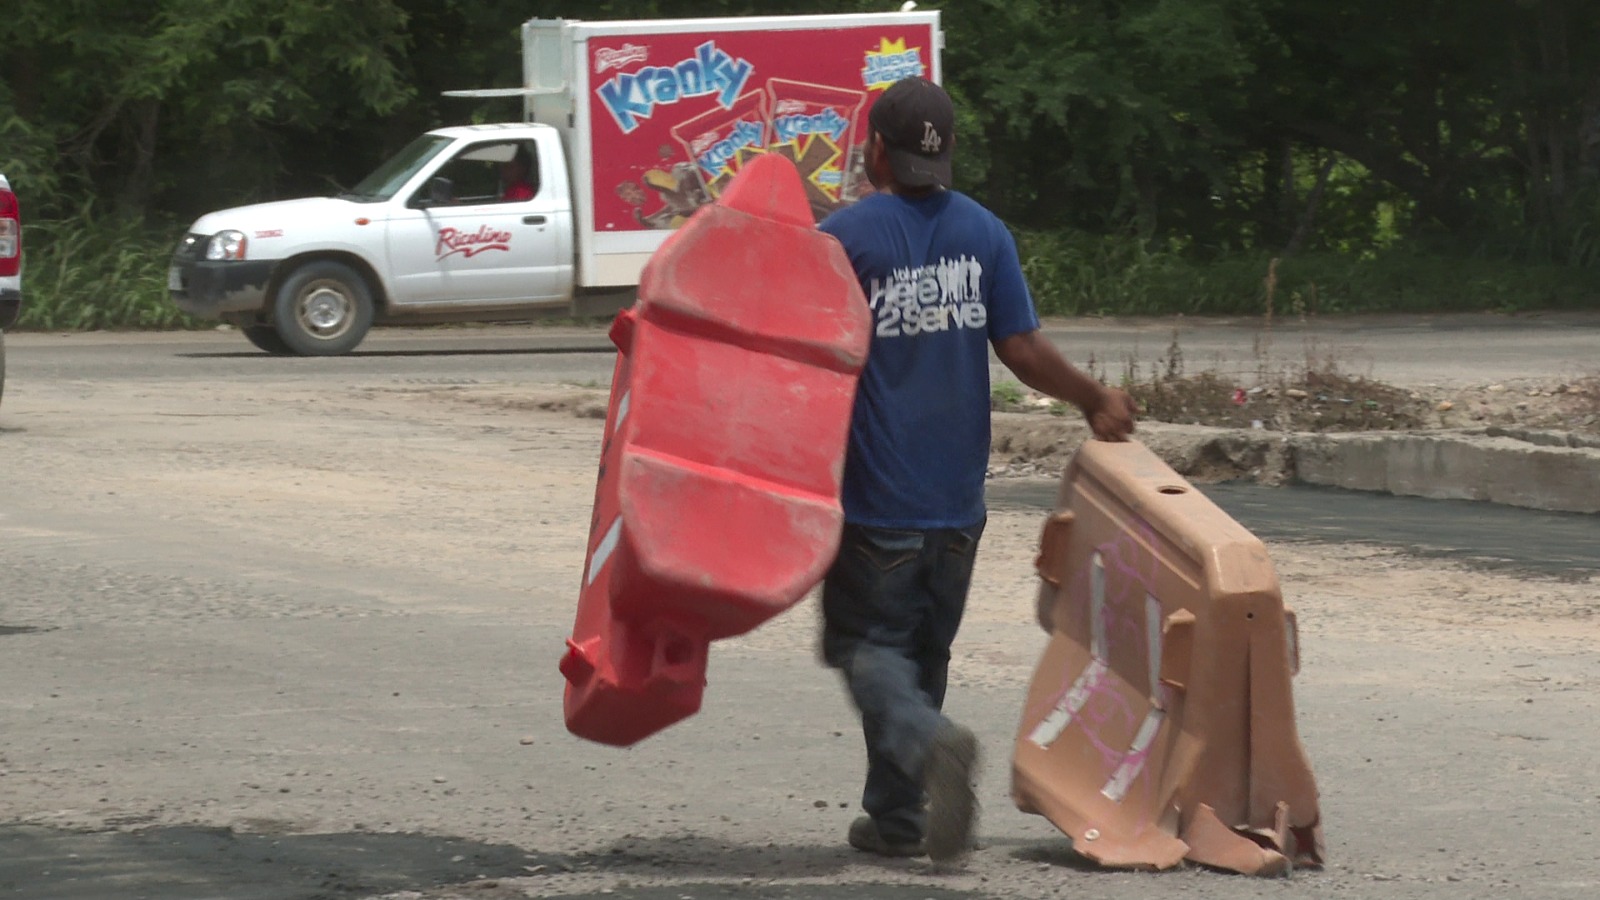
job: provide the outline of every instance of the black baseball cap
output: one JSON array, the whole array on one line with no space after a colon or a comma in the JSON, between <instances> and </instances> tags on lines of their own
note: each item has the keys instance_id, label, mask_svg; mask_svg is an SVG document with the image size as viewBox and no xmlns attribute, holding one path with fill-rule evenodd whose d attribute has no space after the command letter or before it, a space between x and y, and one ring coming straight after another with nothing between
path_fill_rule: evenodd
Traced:
<instances>
[{"instance_id":1,"label":"black baseball cap","mask_svg":"<svg viewBox=\"0 0 1600 900\"><path fill-rule=\"evenodd\" d=\"M869 113L869 124L883 139L891 167L897 182L908 187L950 187L952 182L951 162L954 144L954 111L951 99L942 87L922 77L912 77L895 82L876 100Z\"/></svg>"}]
</instances>

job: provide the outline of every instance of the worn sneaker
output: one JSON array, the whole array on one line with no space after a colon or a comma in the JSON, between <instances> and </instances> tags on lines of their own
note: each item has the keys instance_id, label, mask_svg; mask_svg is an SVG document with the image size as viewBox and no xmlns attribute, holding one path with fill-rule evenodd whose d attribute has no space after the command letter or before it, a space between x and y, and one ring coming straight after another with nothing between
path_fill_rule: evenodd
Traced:
<instances>
[{"instance_id":1,"label":"worn sneaker","mask_svg":"<svg viewBox=\"0 0 1600 900\"><path fill-rule=\"evenodd\" d=\"M937 863L958 863L973 849L978 805L974 789L979 753L978 740L971 731L954 723L947 723L935 736L925 765L924 788L928 797L928 821L925 842L929 858Z\"/></svg>"},{"instance_id":2,"label":"worn sneaker","mask_svg":"<svg viewBox=\"0 0 1600 900\"><path fill-rule=\"evenodd\" d=\"M907 858L923 856L926 852L922 841L902 842L891 843L882 836L874 820L869 816L860 816L852 822L848 835L848 843L855 849L887 857L898 858Z\"/></svg>"}]
</instances>

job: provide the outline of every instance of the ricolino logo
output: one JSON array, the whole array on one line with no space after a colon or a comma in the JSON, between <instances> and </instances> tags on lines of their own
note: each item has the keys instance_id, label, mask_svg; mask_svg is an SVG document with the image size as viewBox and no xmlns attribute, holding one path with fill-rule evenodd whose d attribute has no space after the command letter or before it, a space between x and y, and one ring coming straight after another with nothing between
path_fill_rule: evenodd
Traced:
<instances>
[{"instance_id":1,"label":"ricolino logo","mask_svg":"<svg viewBox=\"0 0 1600 900\"><path fill-rule=\"evenodd\" d=\"M603 48L596 51L594 60L596 73L600 74L613 69L619 69L627 65L648 60L649 52L647 47L627 43L619 48Z\"/></svg>"},{"instance_id":2,"label":"ricolino logo","mask_svg":"<svg viewBox=\"0 0 1600 900\"><path fill-rule=\"evenodd\" d=\"M442 260L450 256L460 254L466 259L485 251L496 250L509 252L512 236L510 232L495 229L483 224L475 233L447 227L440 230L436 250L437 259Z\"/></svg>"},{"instance_id":3,"label":"ricolino logo","mask_svg":"<svg viewBox=\"0 0 1600 900\"><path fill-rule=\"evenodd\" d=\"M753 73L753 66L748 60L736 59L718 48L713 40L697 46L695 55L670 66L650 66L633 73L618 74L600 86L595 92L625 135L639 128L639 120L650 118L656 107L673 104L685 98L714 95L722 108L731 108Z\"/></svg>"}]
</instances>

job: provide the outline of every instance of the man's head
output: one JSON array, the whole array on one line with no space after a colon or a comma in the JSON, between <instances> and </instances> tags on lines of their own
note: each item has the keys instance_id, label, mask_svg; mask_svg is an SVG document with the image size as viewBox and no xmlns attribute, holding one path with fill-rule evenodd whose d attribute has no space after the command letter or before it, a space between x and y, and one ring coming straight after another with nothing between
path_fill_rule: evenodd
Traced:
<instances>
[{"instance_id":1,"label":"man's head","mask_svg":"<svg viewBox=\"0 0 1600 900\"><path fill-rule=\"evenodd\" d=\"M532 158L527 146L519 144L515 149L512 157L499 166L502 182L509 184L515 184L528 180L532 167Z\"/></svg>"},{"instance_id":2,"label":"man's head","mask_svg":"<svg viewBox=\"0 0 1600 900\"><path fill-rule=\"evenodd\" d=\"M875 137L875 159L869 159L869 172L877 182L886 167L893 180L893 187L915 192L951 187L951 163L954 145L954 109L948 94L939 86L924 78L907 78L893 84L874 103L869 114L869 124Z\"/></svg>"}]
</instances>

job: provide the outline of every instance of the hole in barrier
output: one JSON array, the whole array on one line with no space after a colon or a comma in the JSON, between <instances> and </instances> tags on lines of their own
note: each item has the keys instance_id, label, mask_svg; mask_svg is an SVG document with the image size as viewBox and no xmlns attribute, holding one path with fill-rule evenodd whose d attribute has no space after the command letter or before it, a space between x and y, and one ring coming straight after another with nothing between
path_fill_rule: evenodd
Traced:
<instances>
[{"instance_id":1,"label":"hole in barrier","mask_svg":"<svg viewBox=\"0 0 1600 900\"><path fill-rule=\"evenodd\" d=\"M662 658L666 665L677 666L690 662L693 656L693 647L687 640L681 639L668 640L662 652Z\"/></svg>"},{"instance_id":2,"label":"hole in barrier","mask_svg":"<svg viewBox=\"0 0 1600 900\"><path fill-rule=\"evenodd\" d=\"M1166 495L1181 495L1188 492L1189 488L1178 485L1165 485L1158 488L1159 492Z\"/></svg>"}]
</instances>

